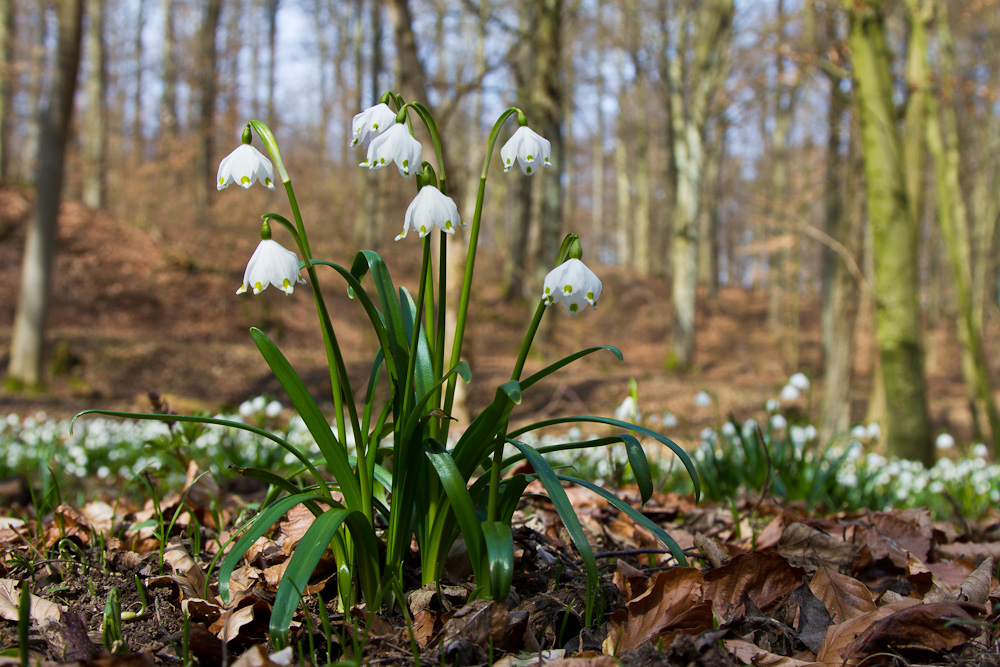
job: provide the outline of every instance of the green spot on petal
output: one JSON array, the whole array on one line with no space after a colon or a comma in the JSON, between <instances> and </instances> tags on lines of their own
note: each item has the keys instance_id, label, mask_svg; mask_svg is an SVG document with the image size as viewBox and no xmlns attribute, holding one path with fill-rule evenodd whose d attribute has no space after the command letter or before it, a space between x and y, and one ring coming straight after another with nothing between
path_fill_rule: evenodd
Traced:
<instances>
[{"instance_id":1,"label":"green spot on petal","mask_svg":"<svg viewBox=\"0 0 1000 667\"><path fill-rule=\"evenodd\" d=\"M272 183L270 178L266 178L265 176L265 185L270 186Z\"/></svg>"},{"instance_id":2,"label":"green spot on petal","mask_svg":"<svg viewBox=\"0 0 1000 667\"><path fill-rule=\"evenodd\" d=\"M526 159L529 161L533 161L533 156L530 154L526 156Z\"/></svg>"},{"instance_id":3,"label":"green spot on petal","mask_svg":"<svg viewBox=\"0 0 1000 667\"><path fill-rule=\"evenodd\" d=\"M563 290L565 294L571 294L573 290L572 285L568 284L564 286L564 290Z\"/></svg>"},{"instance_id":4,"label":"green spot on petal","mask_svg":"<svg viewBox=\"0 0 1000 667\"><path fill-rule=\"evenodd\" d=\"M569 309L571 313L576 313L578 309L578 304L574 303L573 303L569 305Z\"/></svg>"},{"instance_id":5,"label":"green spot on petal","mask_svg":"<svg viewBox=\"0 0 1000 667\"><path fill-rule=\"evenodd\" d=\"M290 283L289 279L285 278L282 282L282 288L284 289L288 289L291 283Z\"/></svg>"},{"instance_id":6,"label":"green spot on petal","mask_svg":"<svg viewBox=\"0 0 1000 667\"><path fill-rule=\"evenodd\" d=\"M379 158L379 164L385 164L385 158L383 157L381 158Z\"/></svg>"},{"instance_id":7,"label":"green spot on petal","mask_svg":"<svg viewBox=\"0 0 1000 667\"><path fill-rule=\"evenodd\" d=\"M408 160L403 159L402 165L404 169L408 168Z\"/></svg>"},{"instance_id":8,"label":"green spot on petal","mask_svg":"<svg viewBox=\"0 0 1000 667\"><path fill-rule=\"evenodd\" d=\"M552 290L548 287L545 287L544 289L544 293L545 295L549 295L551 291Z\"/></svg>"},{"instance_id":9,"label":"green spot on petal","mask_svg":"<svg viewBox=\"0 0 1000 667\"><path fill-rule=\"evenodd\" d=\"M246 185L250 184L250 178L247 176L243 176L239 179L241 184L246 184Z\"/></svg>"},{"instance_id":10,"label":"green spot on petal","mask_svg":"<svg viewBox=\"0 0 1000 667\"><path fill-rule=\"evenodd\" d=\"M263 287L260 281L257 282L255 282L253 286L255 291L257 292L262 291Z\"/></svg>"},{"instance_id":11,"label":"green spot on petal","mask_svg":"<svg viewBox=\"0 0 1000 667\"><path fill-rule=\"evenodd\" d=\"M425 225L421 225L420 228L420 234L422 235L426 235L427 233L427 228Z\"/></svg>"},{"instance_id":12,"label":"green spot on petal","mask_svg":"<svg viewBox=\"0 0 1000 667\"><path fill-rule=\"evenodd\" d=\"M225 179L224 177L220 177L219 179L219 183L220 185L225 183Z\"/></svg>"},{"instance_id":13,"label":"green spot on petal","mask_svg":"<svg viewBox=\"0 0 1000 667\"><path fill-rule=\"evenodd\" d=\"M526 169L526 171L529 175L532 171L532 167L531 166L527 166Z\"/></svg>"},{"instance_id":14,"label":"green spot on petal","mask_svg":"<svg viewBox=\"0 0 1000 667\"><path fill-rule=\"evenodd\" d=\"M594 294L592 291L587 293L587 298L589 301L593 301L594 299Z\"/></svg>"}]
</instances>

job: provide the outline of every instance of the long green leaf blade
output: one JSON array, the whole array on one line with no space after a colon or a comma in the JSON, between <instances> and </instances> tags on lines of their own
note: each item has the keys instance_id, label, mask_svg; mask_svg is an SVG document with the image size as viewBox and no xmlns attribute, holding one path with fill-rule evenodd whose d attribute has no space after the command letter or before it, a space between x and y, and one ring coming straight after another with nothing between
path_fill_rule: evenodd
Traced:
<instances>
[{"instance_id":1,"label":"long green leaf blade","mask_svg":"<svg viewBox=\"0 0 1000 667\"><path fill-rule=\"evenodd\" d=\"M490 592L492 599L502 602L507 597L512 583L514 562L513 549L513 539L510 527L507 523L500 521L482 523L482 530L488 557L488 568L490 580Z\"/></svg>"}]
</instances>

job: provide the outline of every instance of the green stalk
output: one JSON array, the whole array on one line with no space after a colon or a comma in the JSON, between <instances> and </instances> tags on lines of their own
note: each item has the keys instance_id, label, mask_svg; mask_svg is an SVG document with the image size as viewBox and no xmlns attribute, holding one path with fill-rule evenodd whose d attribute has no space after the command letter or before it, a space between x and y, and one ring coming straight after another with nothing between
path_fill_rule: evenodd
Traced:
<instances>
[{"instance_id":1,"label":"green stalk","mask_svg":"<svg viewBox=\"0 0 1000 667\"><path fill-rule=\"evenodd\" d=\"M491 131L484 160L470 235L466 264L463 282L449 367L454 367L460 360L466 324L473 276L481 224L487 175L495 144L502 126L511 115L523 113L518 109L513 106L501 114ZM448 382L443 410L450 415L453 406L457 377L452 377ZM450 425L446 420L441 429L441 440L446 441Z\"/></svg>"},{"instance_id":2,"label":"green stalk","mask_svg":"<svg viewBox=\"0 0 1000 667\"><path fill-rule=\"evenodd\" d=\"M367 458L364 454L364 439L362 434L345 364L319 283L303 220L289 175L282 161L277 143L270 129L261 121L251 121L250 124L267 147L286 191L297 230L296 240L303 258L321 325L330 376L338 438L346 444L346 428L343 411L345 393L348 398L346 402L360 462ZM358 470L363 501L362 511L369 520L373 520L373 512L370 501L371 497L370 471Z\"/></svg>"},{"instance_id":3,"label":"green stalk","mask_svg":"<svg viewBox=\"0 0 1000 667\"><path fill-rule=\"evenodd\" d=\"M503 451L506 441L507 424L505 422L503 426L498 432L491 466L487 514L487 521L493 522L498 520L499 490L501 476ZM511 378L519 381L532 343L546 309L545 301L540 300L521 345Z\"/></svg>"}]
</instances>

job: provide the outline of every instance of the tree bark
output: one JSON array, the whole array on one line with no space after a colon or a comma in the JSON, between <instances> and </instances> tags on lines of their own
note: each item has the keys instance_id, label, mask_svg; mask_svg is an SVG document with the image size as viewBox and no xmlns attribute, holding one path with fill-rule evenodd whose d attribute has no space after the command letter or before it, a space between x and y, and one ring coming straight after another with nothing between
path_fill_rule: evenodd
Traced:
<instances>
[{"instance_id":1,"label":"tree bark","mask_svg":"<svg viewBox=\"0 0 1000 667\"><path fill-rule=\"evenodd\" d=\"M216 46L216 36L220 22L222 0L208 0L198 38L199 63L200 67L198 87L200 96L198 108L198 140L195 147L194 171L196 176L195 201L195 217L202 224L208 224L207 210L209 194L215 190L214 184L215 166L213 162L214 152L214 122L215 118L218 56Z\"/></svg>"},{"instance_id":2,"label":"tree bark","mask_svg":"<svg viewBox=\"0 0 1000 667\"><path fill-rule=\"evenodd\" d=\"M13 66L12 51L14 23L14 3L8 0L0 3L0 182L10 179L9 166L10 168L8 134L9 116L11 112L10 105L13 74Z\"/></svg>"},{"instance_id":3,"label":"tree bark","mask_svg":"<svg viewBox=\"0 0 1000 667\"><path fill-rule=\"evenodd\" d=\"M163 91L161 101L160 118L161 138L166 140L167 146L171 145L176 136L178 125L177 88L177 79L176 42L173 13L173 0L163 0L162 5L164 20L164 27L162 63Z\"/></svg>"},{"instance_id":4,"label":"tree bark","mask_svg":"<svg viewBox=\"0 0 1000 667\"><path fill-rule=\"evenodd\" d=\"M883 8L879 0L844 0L850 16L850 37L864 154L868 214L873 236L873 257L875 270L876 328L887 406L885 432L888 454L932 464L934 459L924 369L918 289L918 250L919 230L911 215L904 172L904 145L899 132L885 31Z\"/></svg>"},{"instance_id":5,"label":"tree bark","mask_svg":"<svg viewBox=\"0 0 1000 667\"><path fill-rule=\"evenodd\" d=\"M56 6L59 36L48 108L41 120L38 165L35 182L36 200L31 225L28 230L23 258L20 294L15 316L8 373L11 381L31 388L41 384L45 326L49 300L51 275L56 243L57 222L63 183L65 156L80 58L83 8L84 0L59 0Z\"/></svg>"},{"instance_id":6,"label":"tree bark","mask_svg":"<svg viewBox=\"0 0 1000 667\"><path fill-rule=\"evenodd\" d=\"M85 85L87 109L83 146L83 155L85 167L83 189L83 200L85 205L92 209L102 208L105 203L105 158L107 142L107 106L106 102L107 80L107 70L105 60L104 19L104 0L87 0L88 27L87 34L87 48L89 60L89 70Z\"/></svg>"}]
</instances>

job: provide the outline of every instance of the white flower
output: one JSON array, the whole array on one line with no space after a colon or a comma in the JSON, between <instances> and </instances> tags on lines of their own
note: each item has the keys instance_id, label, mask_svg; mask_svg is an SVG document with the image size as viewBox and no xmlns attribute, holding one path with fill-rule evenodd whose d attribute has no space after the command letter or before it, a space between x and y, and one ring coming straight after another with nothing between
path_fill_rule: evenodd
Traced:
<instances>
[{"instance_id":1,"label":"white flower","mask_svg":"<svg viewBox=\"0 0 1000 667\"><path fill-rule=\"evenodd\" d=\"M877 422L873 422L867 425L867 436L873 440L876 440L880 438L882 434L882 431L880 426Z\"/></svg>"},{"instance_id":2,"label":"white flower","mask_svg":"<svg viewBox=\"0 0 1000 667\"><path fill-rule=\"evenodd\" d=\"M267 404L265 408L265 415L271 418L275 418L279 416L283 410L283 406L280 402L276 400L272 400Z\"/></svg>"},{"instance_id":3,"label":"white flower","mask_svg":"<svg viewBox=\"0 0 1000 667\"><path fill-rule=\"evenodd\" d=\"M706 407L710 406L712 402L710 395L706 391L702 390L695 397L694 402L695 406L700 407Z\"/></svg>"},{"instance_id":4,"label":"white flower","mask_svg":"<svg viewBox=\"0 0 1000 667\"><path fill-rule=\"evenodd\" d=\"M794 401L801 397L800 391L798 387L790 383L784 386L781 391L779 397L783 401Z\"/></svg>"},{"instance_id":5,"label":"white flower","mask_svg":"<svg viewBox=\"0 0 1000 667\"><path fill-rule=\"evenodd\" d=\"M542 298L546 306L550 305L557 300L562 302L571 314L576 314L585 303L589 303L595 309L602 290L602 281L579 259L571 258L548 273L544 280L544 289Z\"/></svg>"},{"instance_id":6,"label":"white flower","mask_svg":"<svg viewBox=\"0 0 1000 667\"><path fill-rule=\"evenodd\" d=\"M353 136L350 146L355 146L366 139L370 133L374 137L391 127L395 123L396 115L386 103L379 103L355 115L352 122L352 132Z\"/></svg>"},{"instance_id":7,"label":"white flower","mask_svg":"<svg viewBox=\"0 0 1000 667\"><path fill-rule=\"evenodd\" d=\"M868 432L865 426L861 425L856 425L850 430L850 435L854 438L858 440L863 440L868 438Z\"/></svg>"},{"instance_id":8,"label":"white flower","mask_svg":"<svg viewBox=\"0 0 1000 667\"><path fill-rule=\"evenodd\" d=\"M551 143L526 126L520 126L501 149L501 156L505 173L510 170L516 160L525 175L530 175L534 171L536 166L539 162L547 168L551 168L550 156L551 152Z\"/></svg>"},{"instance_id":9,"label":"white flower","mask_svg":"<svg viewBox=\"0 0 1000 667\"><path fill-rule=\"evenodd\" d=\"M245 189L249 188L254 181L258 181L272 190L276 189L273 183L273 169L270 160L250 144L242 144L220 162L217 179L217 190L223 190L233 183L237 183Z\"/></svg>"},{"instance_id":10,"label":"white flower","mask_svg":"<svg viewBox=\"0 0 1000 667\"><path fill-rule=\"evenodd\" d=\"M249 417L253 415L255 411L253 405L249 400L244 400L240 405L238 409L239 414L244 417Z\"/></svg>"},{"instance_id":11,"label":"white flower","mask_svg":"<svg viewBox=\"0 0 1000 667\"><path fill-rule=\"evenodd\" d=\"M662 426L666 428L673 428L677 426L679 422L677 418L673 413L669 411L665 411L661 419Z\"/></svg>"},{"instance_id":12,"label":"white flower","mask_svg":"<svg viewBox=\"0 0 1000 667\"><path fill-rule=\"evenodd\" d=\"M948 450L954 447L955 443L954 437L947 433L942 433L937 436L935 443L936 448L940 450Z\"/></svg>"},{"instance_id":13,"label":"white flower","mask_svg":"<svg viewBox=\"0 0 1000 667\"><path fill-rule=\"evenodd\" d=\"M780 403L777 399L771 398L766 401L765 406L765 410L769 413L773 413L778 411L780 407Z\"/></svg>"},{"instance_id":14,"label":"white flower","mask_svg":"<svg viewBox=\"0 0 1000 667\"><path fill-rule=\"evenodd\" d=\"M722 424L721 429L721 433L728 438L734 438L737 434L737 430L735 425L731 421L727 421Z\"/></svg>"},{"instance_id":15,"label":"white flower","mask_svg":"<svg viewBox=\"0 0 1000 667\"><path fill-rule=\"evenodd\" d=\"M405 238L410 228L417 231L420 237L426 236L433 226L438 226L444 233L454 234L455 226L463 224L460 218L455 202L449 197L443 194L437 187L429 186L423 186L407 208L404 218L404 225L403 232L395 237L395 241Z\"/></svg>"},{"instance_id":16,"label":"white flower","mask_svg":"<svg viewBox=\"0 0 1000 667\"><path fill-rule=\"evenodd\" d=\"M366 160L358 165L372 169L377 169L385 166L391 162L395 162L401 175L410 177L421 164L422 146L410 133L405 123L397 123L373 139L369 145Z\"/></svg>"},{"instance_id":17,"label":"white flower","mask_svg":"<svg viewBox=\"0 0 1000 667\"><path fill-rule=\"evenodd\" d=\"M267 401L266 397L259 395L253 399L251 403L254 415L264 411L266 407Z\"/></svg>"},{"instance_id":18,"label":"white flower","mask_svg":"<svg viewBox=\"0 0 1000 667\"><path fill-rule=\"evenodd\" d=\"M628 395L619 406L615 409L614 414L615 419L635 423L639 421L639 411L632 396Z\"/></svg>"},{"instance_id":19,"label":"white flower","mask_svg":"<svg viewBox=\"0 0 1000 667\"><path fill-rule=\"evenodd\" d=\"M773 429L777 430L781 430L787 428L787 420L783 415L779 414L774 414L771 418L770 422Z\"/></svg>"},{"instance_id":20,"label":"white flower","mask_svg":"<svg viewBox=\"0 0 1000 667\"><path fill-rule=\"evenodd\" d=\"M299 272L297 256L274 240L268 239L261 241L248 263L241 286L236 293L241 295L251 286L254 294L258 294L271 284L288 294L292 294L294 290L294 283L305 283Z\"/></svg>"},{"instance_id":21,"label":"white flower","mask_svg":"<svg viewBox=\"0 0 1000 667\"><path fill-rule=\"evenodd\" d=\"M798 372L789 377L788 384L802 391L807 391L810 387L810 382L807 376L803 372Z\"/></svg>"},{"instance_id":22,"label":"white flower","mask_svg":"<svg viewBox=\"0 0 1000 667\"><path fill-rule=\"evenodd\" d=\"M974 457L979 458L985 458L989 451L987 446L982 443L977 443L972 449L972 453Z\"/></svg>"}]
</instances>

